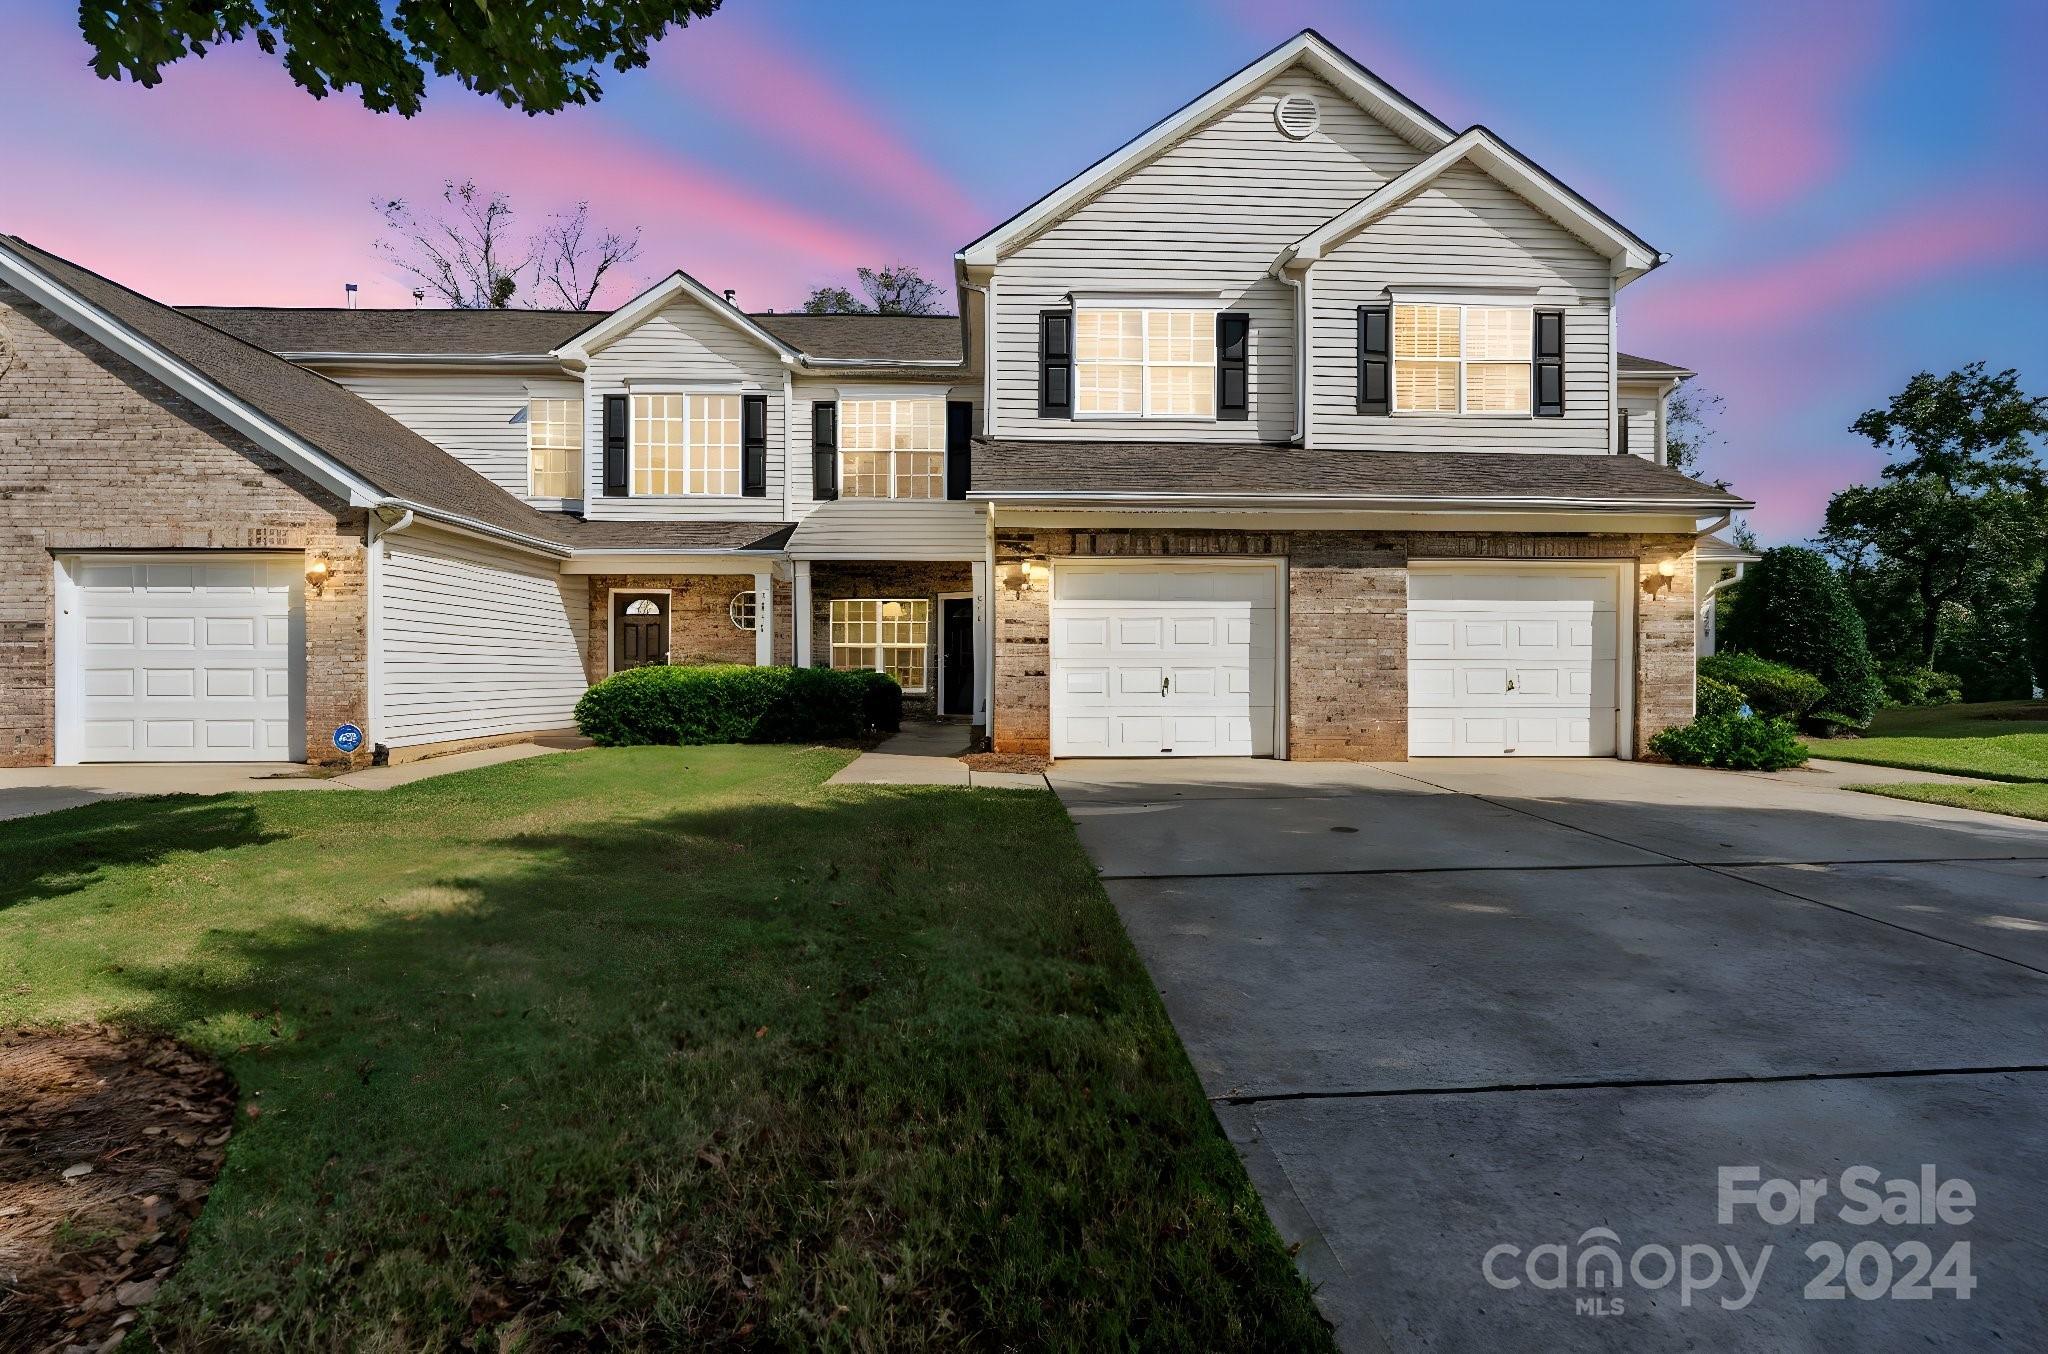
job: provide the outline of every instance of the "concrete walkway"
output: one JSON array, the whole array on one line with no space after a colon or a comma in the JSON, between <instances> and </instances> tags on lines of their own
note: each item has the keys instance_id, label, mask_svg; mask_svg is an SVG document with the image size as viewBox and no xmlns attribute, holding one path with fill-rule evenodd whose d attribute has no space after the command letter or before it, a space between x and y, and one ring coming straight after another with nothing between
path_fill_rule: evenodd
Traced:
<instances>
[{"instance_id":1,"label":"concrete walkway","mask_svg":"<svg viewBox=\"0 0 2048 1354\"><path fill-rule=\"evenodd\" d=\"M394 766L371 767L339 775L325 775L291 763L114 763L42 768L0 768L0 820L26 817L110 799L167 794L210 795L246 792L341 790L381 790L454 773L588 746L584 740L557 738L418 760Z\"/></svg>"},{"instance_id":2,"label":"concrete walkway","mask_svg":"<svg viewBox=\"0 0 2048 1354\"><path fill-rule=\"evenodd\" d=\"M934 785L982 788L1043 790L1048 788L1043 774L974 771L958 758L968 751L971 731L968 725L906 720L901 730L872 751L866 752L830 779L829 784Z\"/></svg>"}]
</instances>

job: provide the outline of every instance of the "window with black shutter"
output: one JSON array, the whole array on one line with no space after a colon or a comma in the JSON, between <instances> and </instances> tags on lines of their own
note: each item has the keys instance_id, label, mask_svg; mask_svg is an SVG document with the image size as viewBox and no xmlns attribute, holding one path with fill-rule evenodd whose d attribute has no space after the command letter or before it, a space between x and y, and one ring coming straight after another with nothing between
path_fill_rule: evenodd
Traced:
<instances>
[{"instance_id":1,"label":"window with black shutter","mask_svg":"<svg viewBox=\"0 0 2048 1354\"><path fill-rule=\"evenodd\" d=\"M1539 309L1534 312L1533 376L1534 398L1534 415L1538 417L1562 417L1564 413L1564 395L1563 364L1564 348L1564 311Z\"/></svg>"},{"instance_id":2,"label":"window with black shutter","mask_svg":"<svg viewBox=\"0 0 2048 1354\"><path fill-rule=\"evenodd\" d=\"M1630 421L1627 409L1623 408L1617 411L1617 450L1620 455L1630 455Z\"/></svg>"},{"instance_id":3,"label":"window with black shutter","mask_svg":"<svg viewBox=\"0 0 2048 1354\"><path fill-rule=\"evenodd\" d=\"M1250 320L1248 314L1226 312L1218 315L1216 321L1216 350L1217 360L1216 417L1220 420L1246 420L1249 414L1248 387L1248 347Z\"/></svg>"},{"instance_id":4,"label":"window with black shutter","mask_svg":"<svg viewBox=\"0 0 2048 1354\"><path fill-rule=\"evenodd\" d=\"M623 394L608 394L603 397L603 495L608 496L626 496L629 486L629 417L628 396Z\"/></svg>"},{"instance_id":5,"label":"window with black shutter","mask_svg":"<svg viewBox=\"0 0 2048 1354\"><path fill-rule=\"evenodd\" d=\"M1040 353L1039 417L1067 418L1072 416L1073 353L1072 334L1072 311L1063 309L1041 311L1039 319Z\"/></svg>"},{"instance_id":6,"label":"window with black shutter","mask_svg":"<svg viewBox=\"0 0 2048 1354\"><path fill-rule=\"evenodd\" d=\"M946 411L945 497L952 500L963 500L971 486L971 444L973 425L973 405L966 401L948 401Z\"/></svg>"},{"instance_id":7,"label":"window with black shutter","mask_svg":"<svg viewBox=\"0 0 2048 1354\"><path fill-rule=\"evenodd\" d=\"M1357 412L1363 415L1388 415L1391 410L1390 363L1391 349L1391 308L1386 306L1359 307L1357 314L1358 356L1357 389Z\"/></svg>"},{"instance_id":8,"label":"window with black shutter","mask_svg":"<svg viewBox=\"0 0 2048 1354\"><path fill-rule=\"evenodd\" d=\"M835 401L819 401L812 405L813 447L813 497L820 502L838 499L838 407Z\"/></svg>"},{"instance_id":9,"label":"window with black shutter","mask_svg":"<svg viewBox=\"0 0 2048 1354\"><path fill-rule=\"evenodd\" d=\"M742 397L742 481L741 492L743 496L762 497L766 495L767 464L767 395L749 394Z\"/></svg>"}]
</instances>

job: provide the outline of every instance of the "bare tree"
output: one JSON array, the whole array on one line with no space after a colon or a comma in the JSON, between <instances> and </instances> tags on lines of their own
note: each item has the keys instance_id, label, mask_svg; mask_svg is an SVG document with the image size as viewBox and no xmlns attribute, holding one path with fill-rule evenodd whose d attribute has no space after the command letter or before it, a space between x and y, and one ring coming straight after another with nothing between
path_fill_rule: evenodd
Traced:
<instances>
[{"instance_id":1,"label":"bare tree","mask_svg":"<svg viewBox=\"0 0 2048 1354\"><path fill-rule=\"evenodd\" d=\"M588 201L551 218L540 230L521 242L513 236L514 211L508 194L480 189L473 180L445 181L441 197L449 210L445 214L423 215L401 197L374 202L388 234L374 246L436 297L455 309L509 308L516 304L588 310L608 274L638 256L639 229L629 236L590 225Z\"/></svg>"},{"instance_id":2,"label":"bare tree","mask_svg":"<svg viewBox=\"0 0 2048 1354\"><path fill-rule=\"evenodd\" d=\"M581 311L589 309L608 272L637 258L640 245L640 229L636 227L629 238L609 229L594 233L589 221L589 203L583 200L571 212L554 216L538 236L534 261L537 292L548 302L558 303L558 308Z\"/></svg>"},{"instance_id":3,"label":"bare tree","mask_svg":"<svg viewBox=\"0 0 2048 1354\"><path fill-rule=\"evenodd\" d=\"M905 315L931 315L939 313L940 291L936 285L924 277L915 265L899 264L878 269L863 267L856 269L858 283L867 296L866 302L854 296L849 288L838 285L815 286L800 308L808 314L859 313Z\"/></svg>"}]
</instances>

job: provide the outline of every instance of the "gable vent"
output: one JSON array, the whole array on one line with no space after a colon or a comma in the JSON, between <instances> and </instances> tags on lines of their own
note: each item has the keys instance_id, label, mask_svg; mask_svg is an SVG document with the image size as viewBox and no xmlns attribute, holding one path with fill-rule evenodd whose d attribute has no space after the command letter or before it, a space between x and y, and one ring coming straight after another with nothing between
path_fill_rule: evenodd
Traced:
<instances>
[{"instance_id":1,"label":"gable vent","mask_svg":"<svg viewBox=\"0 0 2048 1354\"><path fill-rule=\"evenodd\" d=\"M1320 123L1320 107L1314 96L1303 93L1292 93L1279 98L1275 108L1276 123L1285 135L1296 140L1304 139L1316 131Z\"/></svg>"}]
</instances>

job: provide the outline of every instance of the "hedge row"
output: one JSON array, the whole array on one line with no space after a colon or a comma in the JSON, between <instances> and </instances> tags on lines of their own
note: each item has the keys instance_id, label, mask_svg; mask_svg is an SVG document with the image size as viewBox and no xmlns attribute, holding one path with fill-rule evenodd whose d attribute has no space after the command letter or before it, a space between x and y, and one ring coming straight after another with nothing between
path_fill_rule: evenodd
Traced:
<instances>
[{"instance_id":1,"label":"hedge row","mask_svg":"<svg viewBox=\"0 0 2048 1354\"><path fill-rule=\"evenodd\" d=\"M601 746L824 742L857 738L867 731L893 732L901 726L902 689L892 676L874 671L714 665L708 666L645 666L618 673L591 687L578 702L574 715L581 732Z\"/></svg>"}]
</instances>

